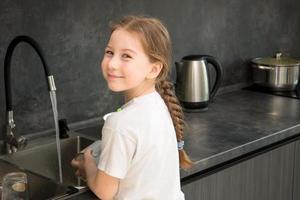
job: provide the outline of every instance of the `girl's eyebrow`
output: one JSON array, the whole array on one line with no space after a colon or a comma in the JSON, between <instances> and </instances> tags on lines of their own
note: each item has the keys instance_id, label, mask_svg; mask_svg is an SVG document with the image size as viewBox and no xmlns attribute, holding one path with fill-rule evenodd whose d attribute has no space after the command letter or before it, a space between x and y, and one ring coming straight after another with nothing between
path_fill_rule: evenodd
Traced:
<instances>
[{"instance_id":1,"label":"girl's eyebrow","mask_svg":"<svg viewBox=\"0 0 300 200\"><path fill-rule=\"evenodd\" d=\"M135 54L136 54L138 53L134 51L134 50L126 48L120 50L123 51L129 51ZM109 45L107 45L106 48L113 49L113 47Z\"/></svg>"},{"instance_id":2,"label":"girl's eyebrow","mask_svg":"<svg viewBox=\"0 0 300 200\"><path fill-rule=\"evenodd\" d=\"M128 48L124 49L121 50L125 51L129 51L135 54L137 54L134 50L130 49L126 49Z\"/></svg>"}]
</instances>

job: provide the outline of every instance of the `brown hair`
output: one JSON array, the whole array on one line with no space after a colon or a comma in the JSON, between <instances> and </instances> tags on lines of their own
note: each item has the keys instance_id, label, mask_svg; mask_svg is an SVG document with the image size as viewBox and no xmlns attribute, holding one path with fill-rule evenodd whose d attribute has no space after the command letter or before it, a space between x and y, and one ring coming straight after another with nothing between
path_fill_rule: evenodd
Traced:
<instances>
[{"instance_id":1,"label":"brown hair","mask_svg":"<svg viewBox=\"0 0 300 200\"><path fill-rule=\"evenodd\" d=\"M177 98L174 93L173 89L173 85L168 79L170 71L171 64L171 43L169 34L166 28L160 20L154 18L141 16L125 16L120 20L116 22L110 24L111 30L112 32L117 29L121 28L139 35L143 47L145 52L148 56L151 62L160 62L163 66L161 71L157 78L155 83L156 89L159 93L163 99L167 106L171 116L175 129L177 140L178 142L183 140L184 130L184 117L182 109L179 103ZM189 158L185 151L183 149L179 151L180 165L182 169L187 169L191 167L193 163Z\"/></svg>"}]
</instances>

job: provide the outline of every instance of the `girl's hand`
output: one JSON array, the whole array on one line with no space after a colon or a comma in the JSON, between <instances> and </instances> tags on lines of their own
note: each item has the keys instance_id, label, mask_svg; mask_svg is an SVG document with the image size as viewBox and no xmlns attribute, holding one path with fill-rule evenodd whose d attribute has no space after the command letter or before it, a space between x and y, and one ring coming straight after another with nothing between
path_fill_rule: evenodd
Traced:
<instances>
[{"instance_id":1,"label":"girl's hand","mask_svg":"<svg viewBox=\"0 0 300 200\"><path fill-rule=\"evenodd\" d=\"M86 148L88 149L85 149L84 154L84 159L83 163L84 167L83 167L85 171L84 172L85 177L86 179L90 178L94 179L97 173L98 169L95 162L94 158L92 156L92 150L90 148Z\"/></svg>"},{"instance_id":2,"label":"girl's hand","mask_svg":"<svg viewBox=\"0 0 300 200\"><path fill-rule=\"evenodd\" d=\"M77 154L75 158L72 160L71 165L75 168L77 169L75 173L75 175L84 179L86 179L86 172L87 168L92 168L88 165L91 165L90 162L93 162L91 154L91 150L87 148L88 149L85 149L81 152Z\"/></svg>"},{"instance_id":3,"label":"girl's hand","mask_svg":"<svg viewBox=\"0 0 300 200\"><path fill-rule=\"evenodd\" d=\"M75 175L84 179L86 178L86 176L84 166L84 154L85 153L81 152L79 153L78 153L76 157L71 161L71 165L75 168L76 168L76 170Z\"/></svg>"},{"instance_id":4,"label":"girl's hand","mask_svg":"<svg viewBox=\"0 0 300 200\"><path fill-rule=\"evenodd\" d=\"M97 171L97 167L91 153L91 149L90 148L86 148L81 152L72 160L71 165L75 168L77 169L75 173L75 175L84 179L84 181L87 177L87 173L89 177L94 177Z\"/></svg>"}]
</instances>

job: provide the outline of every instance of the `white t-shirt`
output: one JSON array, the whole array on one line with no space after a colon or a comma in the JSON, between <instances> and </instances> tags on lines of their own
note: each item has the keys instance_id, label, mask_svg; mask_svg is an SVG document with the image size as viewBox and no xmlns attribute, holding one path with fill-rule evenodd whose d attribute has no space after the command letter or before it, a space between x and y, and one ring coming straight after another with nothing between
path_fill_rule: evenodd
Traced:
<instances>
[{"instance_id":1,"label":"white t-shirt","mask_svg":"<svg viewBox=\"0 0 300 200\"><path fill-rule=\"evenodd\" d=\"M119 189L115 198L117 200L184 200L184 195L181 190L180 183L179 158L175 130L168 109L158 92L153 92L142 96L134 98L123 106L121 111L112 113L106 120L102 132L102 142L100 159L97 167L109 175L120 179Z\"/></svg>"}]
</instances>

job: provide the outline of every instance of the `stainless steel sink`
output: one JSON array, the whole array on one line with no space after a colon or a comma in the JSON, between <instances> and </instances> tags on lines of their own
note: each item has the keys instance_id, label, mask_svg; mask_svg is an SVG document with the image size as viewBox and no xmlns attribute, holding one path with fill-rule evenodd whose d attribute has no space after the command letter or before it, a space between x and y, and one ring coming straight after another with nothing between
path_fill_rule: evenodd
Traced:
<instances>
[{"instance_id":1,"label":"stainless steel sink","mask_svg":"<svg viewBox=\"0 0 300 200\"><path fill-rule=\"evenodd\" d=\"M28 178L29 192L29 198L32 199L56 199L65 197L77 192L78 190L74 188L63 186L65 185L58 184L53 181L49 179L35 174L28 171L24 169L22 169L12 164L2 160L0 160L0 184L1 186L1 181L4 175L8 173L13 172L21 171L26 173ZM0 192L0 200L1 198L1 190Z\"/></svg>"},{"instance_id":2,"label":"stainless steel sink","mask_svg":"<svg viewBox=\"0 0 300 200\"><path fill-rule=\"evenodd\" d=\"M59 183L59 171L56 144L55 142L51 142L51 143L38 146L25 150L17 152L13 154L5 155L0 158L23 168L33 172L49 178ZM75 176L75 169L70 165L71 161L75 156L79 152L93 142L93 140L78 136L74 136L69 138L63 139L61 141L62 162L63 180L63 185L68 185L77 187L86 185L85 183Z\"/></svg>"}]
</instances>

